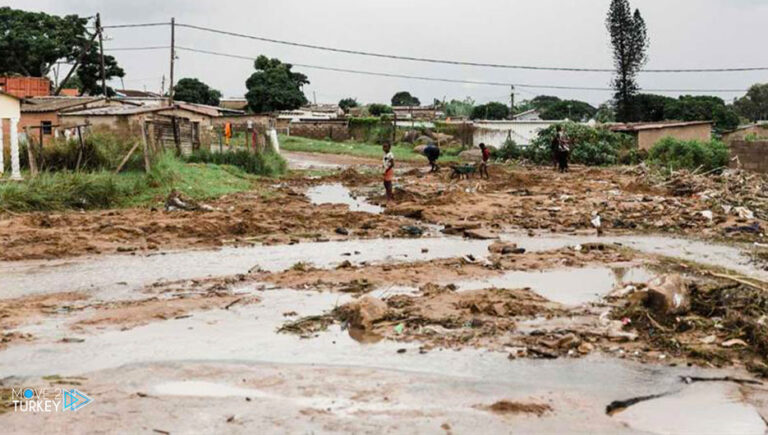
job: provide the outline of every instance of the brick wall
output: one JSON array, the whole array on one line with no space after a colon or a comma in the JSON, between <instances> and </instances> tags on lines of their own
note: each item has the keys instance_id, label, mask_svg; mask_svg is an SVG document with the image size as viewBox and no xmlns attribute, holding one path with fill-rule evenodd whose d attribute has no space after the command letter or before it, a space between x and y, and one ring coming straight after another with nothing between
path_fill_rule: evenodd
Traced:
<instances>
[{"instance_id":1,"label":"brick wall","mask_svg":"<svg viewBox=\"0 0 768 435\"><path fill-rule=\"evenodd\" d=\"M729 146L731 153L731 157L737 157L742 169L763 173L768 173L768 141L758 141L750 142L737 140L731 142Z\"/></svg>"},{"instance_id":2,"label":"brick wall","mask_svg":"<svg viewBox=\"0 0 768 435\"><path fill-rule=\"evenodd\" d=\"M290 135L322 140L323 139L330 139L334 141L344 141L349 139L350 135L347 121L331 121L321 120L319 121L307 121L293 122L289 125Z\"/></svg>"}]
</instances>

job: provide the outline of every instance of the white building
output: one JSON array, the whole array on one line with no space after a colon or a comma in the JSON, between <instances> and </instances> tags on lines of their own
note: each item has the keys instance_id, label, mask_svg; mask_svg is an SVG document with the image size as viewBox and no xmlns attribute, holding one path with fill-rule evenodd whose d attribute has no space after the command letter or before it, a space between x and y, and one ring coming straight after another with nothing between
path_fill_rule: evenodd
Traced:
<instances>
[{"instance_id":1,"label":"white building","mask_svg":"<svg viewBox=\"0 0 768 435\"><path fill-rule=\"evenodd\" d=\"M563 121L533 121L501 120L497 121L493 120L477 120L473 122L475 129L473 136L473 142L476 146L481 143L497 148L501 148L508 139L513 139L518 146L529 146L537 136L540 131Z\"/></svg>"},{"instance_id":2,"label":"white building","mask_svg":"<svg viewBox=\"0 0 768 435\"><path fill-rule=\"evenodd\" d=\"M11 179L16 180L21 180L19 153L18 132L18 125L21 114L21 100L13 95L0 91L0 177L2 177L5 170L4 153L6 137L9 137L10 143L11 169Z\"/></svg>"}]
</instances>

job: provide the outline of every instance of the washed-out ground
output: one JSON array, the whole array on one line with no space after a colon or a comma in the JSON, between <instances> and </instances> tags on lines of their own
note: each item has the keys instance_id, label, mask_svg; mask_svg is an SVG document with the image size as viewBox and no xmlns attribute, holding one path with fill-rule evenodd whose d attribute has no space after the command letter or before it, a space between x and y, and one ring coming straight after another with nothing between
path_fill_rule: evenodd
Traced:
<instances>
[{"instance_id":1,"label":"washed-out ground","mask_svg":"<svg viewBox=\"0 0 768 435\"><path fill-rule=\"evenodd\" d=\"M762 181L740 172L716 177L689 176L657 181L642 168L576 169L561 176L547 168L493 167L491 180L450 180L448 168L436 175L413 163L398 169L395 204L383 203L375 160L289 152L288 159L297 172L285 179L264 181L256 191L231 195L210 203L212 211L166 211L162 208L0 215L0 420L4 432L103 433L382 433L765 433L768 414L766 309L768 305L763 230L766 223ZM76 412L23 412L12 396L14 389L77 388L93 401ZM646 297L662 277L680 276L688 292L673 307L659 308Z\"/></svg>"}]
</instances>

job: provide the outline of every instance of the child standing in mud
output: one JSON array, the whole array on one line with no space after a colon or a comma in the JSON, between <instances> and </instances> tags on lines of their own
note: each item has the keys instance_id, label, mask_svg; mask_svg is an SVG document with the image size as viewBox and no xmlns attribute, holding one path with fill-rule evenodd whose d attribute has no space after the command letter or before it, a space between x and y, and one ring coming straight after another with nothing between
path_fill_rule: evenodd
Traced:
<instances>
[{"instance_id":1,"label":"child standing in mud","mask_svg":"<svg viewBox=\"0 0 768 435\"><path fill-rule=\"evenodd\" d=\"M385 143L383 146L384 157L383 158L383 180L386 193L387 202L393 201L394 199L392 183L394 178L394 156L391 150L391 144Z\"/></svg>"},{"instance_id":2,"label":"child standing in mud","mask_svg":"<svg viewBox=\"0 0 768 435\"><path fill-rule=\"evenodd\" d=\"M488 179L490 178L488 170L488 163L490 159L490 154L491 156L490 150L483 142L479 146L482 156L482 161L480 165L480 177L484 177L484 178Z\"/></svg>"},{"instance_id":3,"label":"child standing in mud","mask_svg":"<svg viewBox=\"0 0 768 435\"><path fill-rule=\"evenodd\" d=\"M556 134L554 140L554 144L556 144L556 148L555 155L556 155L560 173L568 172L568 160L570 152L570 142L561 125L556 126Z\"/></svg>"}]
</instances>

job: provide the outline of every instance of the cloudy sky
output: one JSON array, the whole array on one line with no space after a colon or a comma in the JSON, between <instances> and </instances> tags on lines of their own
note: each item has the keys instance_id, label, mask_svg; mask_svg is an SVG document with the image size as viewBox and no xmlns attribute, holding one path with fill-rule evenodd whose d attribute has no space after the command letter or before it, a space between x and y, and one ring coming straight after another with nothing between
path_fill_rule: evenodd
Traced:
<instances>
[{"instance_id":1,"label":"cloudy sky","mask_svg":"<svg viewBox=\"0 0 768 435\"><path fill-rule=\"evenodd\" d=\"M485 0L465 1L427 0L218 0L143 0L121 1L87 0L5 0L10 7L60 14L92 15L100 11L104 25L166 21L175 16L177 22L290 41L364 51L486 63L567 67L610 68L613 61L604 22L610 0ZM648 69L744 67L768 67L768 25L768 0L631 0L632 6L640 9L646 20L651 41ZM254 57L261 54L298 64L466 80L524 84L608 87L611 74L528 71L434 64L376 58L300 48L177 28L175 37L179 46ZM507 102L509 90L503 87L418 81L398 78L373 77L296 67L311 80L304 93L320 102L335 102L350 95L362 102L387 102L396 91L408 90L426 103L433 100L472 97L479 102L496 100ZM251 61L179 51L175 77L197 77L223 92L226 97L240 97L245 92L244 81L254 71ZM745 89L755 82L768 82L768 71L754 72L699 74L641 74L640 84L648 89ZM163 74L168 75L168 50L112 52L126 71L125 88L159 90ZM154 27L144 29L108 29L106 47L164 46L170 43L169 27ZM610 97L609 91L553 90L517 87L517 99L527 99L539 94L582 99L597 105ZM717 93L728 101L739 94Z\"/></svg>"}]
</instances>

